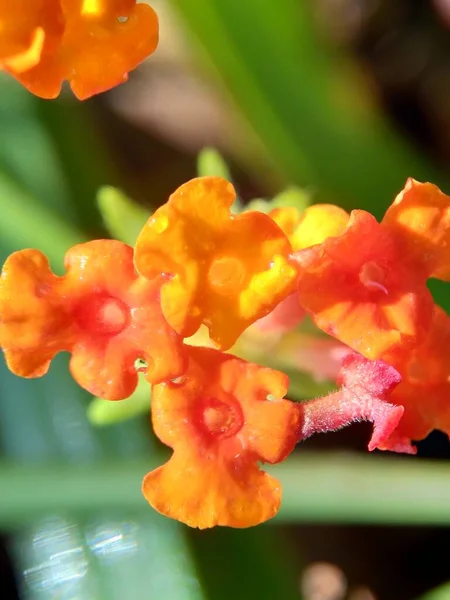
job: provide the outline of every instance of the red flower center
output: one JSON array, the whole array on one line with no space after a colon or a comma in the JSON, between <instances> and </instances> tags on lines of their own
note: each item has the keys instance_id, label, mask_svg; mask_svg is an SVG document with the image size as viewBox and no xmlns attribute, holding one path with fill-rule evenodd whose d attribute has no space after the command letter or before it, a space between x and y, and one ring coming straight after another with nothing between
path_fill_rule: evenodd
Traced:
<instances>
[{"instance_id":1,"label":"red flower center","mask_svg":"<svg viewBox=\"0 0 450 600\"><path fill-rule=\"evenodd\" d=\"M200 402L198 418L198 426L204 433L217 439L229 437L237 434L244 424L243 414L240 406L233 398L229 398L226 402L213 398L208 398Z\"/></svg>"},{"instance_id":2,"label":"red flower center","mask_svg":"<svg viewBox=\"0 0 450 600\"><path fill-rule=\"evenodd\" d=\"M104 294L97 294L83 300L74 310L74 317L79 327L96 335L117 335L128 326L130 313L129 307L125 303L118 299Z\"/></svg>"}]
</instances>

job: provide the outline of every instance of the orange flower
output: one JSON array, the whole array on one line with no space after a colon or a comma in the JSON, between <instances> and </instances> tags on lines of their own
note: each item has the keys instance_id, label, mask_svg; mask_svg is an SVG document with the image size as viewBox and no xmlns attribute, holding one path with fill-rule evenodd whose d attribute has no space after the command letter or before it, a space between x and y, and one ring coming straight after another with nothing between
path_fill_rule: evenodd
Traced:
<instances>
[{"instance_id":1,"label":"orange flower","mask_svg":"<svg viewBox=\"0 0 450 600\"><path fill-rule=\"evenodd\" d=\"M433 299L426 286L427 274L422 265L412 262L405 254L402 243L389 228L377 222L373 216L364 211L353 211L347 226L340 236L328 238L322 243L294 254L299 266L299 297L301 305L312 314L316 324L322 329L370 359L379 358L392 347L405 343L412 344L424 337L429 325L433 309Z\"/></svg>"},{"instance_id":2,"label":"orange flower","mask_svg":"<svg viewBox=\"0 0 450 600\"><path fill-rule=\"evenodd\" d=\"M450 197L440 191L438 187L430 183L421 183L411 178L406 181L405 186L386 213L383 219L382 224L395 234L397 240L401 241L405 253L413 259L426 270L427 276L450 281Z\"/></svg>"},{"instance_id":3,"label":"orange flower","mask_svg":"<svg viewBox=\"0 0 450 600\"><path fill-rule=\"evenodd\" d=\"M294 289L295 270L288 262L291 248L286 236L269 216L252 210L235 216L229 212L235 197L233 186L223 179L216 177L195 178L183 185L171 196L167 204L157 210L144 227L136 243L135 260L138 271L146 277L152 278L159 273L171 274L171 279L162 288L161 297L163 312L174 329L186 336L192 335L202 323L206 324L215 343L222 349L228 349L247 326L267 314Z\"/></svg>"},{"instance_id":4,"label":"orange flower","mask_svg":"<svg viewBox=\"0 0 450 600\"><path fill-rule=\"evenodd\" d=\"M23 377L37 377L45 374L55 354L61 351L68 351L72 354L70 364L71 372L78 383L93 394L112 400L128 397L137 385L136 359L147 361L147 378L152 383L180 375L185 366L182 340L168 325L161 312L159 301L160 282L142 279L134 272L132 248L120 242L111 240L98 240L75 246L65 255L67 273L61 278L51 272L48 261L40 251L30 249L14 253L7 260L3 269L0 286L0 341L10 370Z\"/></svg>"},{"instance_id":5,"label":"orange flower","mask_svg":"<svg viewBox=\"0 0 450 600\"><path fill-rule=\"evenodd\" d=\"M60 41L64 28L64 20L59 0L0 0L0 68L4 68L13 73L19 74L37 65L41 59L42 53L54 49Z\"/></svg>"},{"instance_id":6,"label":"orange flower","mask_svg":"<svg viewBox=\"0 0 450 600\"><path fill-rule=\"evenodd\" d=\"M288 378L284 374L246 362L238 358L212 349L191 347L189 351L191 359L188 370L179 381L167 382L153 387L152 419L155 432L162 442L174 449L173 455L166 464L147 474L143 482L143 493L150 504L158 511L193 527L204 528L222 525L240 528L256 525L269 519L277 513L281 497L280 482L259 469L258 462L277 463L285 459L293 449L299 436L300 419L298 405L282 398L287 390Z\"/></svg>"},{"instance_id":7,"label":"orange flower","mask_svg":"<svg viewBox=\"0 0 450 600\"><path fill-rule=\"evenodd\" d=\"M408 448L409 453L416 453L416 448L411 444L412 440L422 440L434 429L440 430L450 436L450 358L448 349L450 345L450 318L440 307L436 307L431 327L427 336L422 344L410 352L395 352L385 359L402 374L402 383L396 388L391 397L391 401L404 407L405 411L403 417L392 436L379 448L387 450L397 450L398 444Z\"/></svg>"},{"instance_id":8,"label":"orange flower","mask_svg":"<svg viewBox=\"0 0 450 600\"><path fill-rule=\"evenodd\" d=\"M158 42L158 19L153 9L145 3L136 4L136 0L60 0L64 21L64 33L57 47L52 44L43 48L39 63L25 71L12 68L7 69L30 91L43 98L54 98L59 95L63 81L67 80L78 99L82 100L116 86L126 81L128 77L128 72L135 68L150 54L156 49ZM45 15L51 14L50 8L46 10Z\"/></svg>"},{"instance_id":9,"label":"orange flower","mask_svg":"<svg viewBox=\"0 0 450 600\"><path fill-rule=\"evenodd\" d=\"M291 207L278 208L271 211L269 215L280 227L288 237L294 251L300 250L323 242L327 237L340 235L344 230L350 217L348 213L338 206L326 204L317 204L307 208L302 212L295 208Z\"/></svg>"}]
</instances>

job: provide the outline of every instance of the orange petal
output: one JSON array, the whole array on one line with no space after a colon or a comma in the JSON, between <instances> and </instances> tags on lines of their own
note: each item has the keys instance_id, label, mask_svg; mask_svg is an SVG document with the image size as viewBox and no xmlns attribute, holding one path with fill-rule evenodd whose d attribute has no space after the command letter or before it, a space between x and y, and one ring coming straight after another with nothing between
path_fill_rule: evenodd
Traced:
<instances>
[{"instance_id":1,"label":"orange petal","mask_svg":"<svg viewBox=\"0 0 450 600\"><path fill-rule=\"evenodd\" d=\"M4 0L0 0L0 68L5 68L14 74L19 74L34 67L38 64L45 49L54 48L61 38L64 27L64 20L59 0Z\"/></svg>"},{"instance_id":2,"label":"orange petal","mask_svg":"<svg viewBox=\"0 0 450 600\"><path fill-rule=\"evenodd\" d=\"M430 322L433 309L433 300L427 289L425 275L420 271L414 270L401 253L390 233L369 214L362 211L353 211L347 227L341 236L327 239L320 245L296 253L299 266L299 296L301 305L312 313L315 323L322 329L370 359L381 358L386 351L399 344L412 344L424 337Z\"/></svg>"},{"instance_id":3,"label":"orange petal","mask_svg":"<svg viewBox=\"0 0 450 600\"><path fill-rule=\"evenodd\" d=\"M45 98L54 98L59 94L63 81L69 81L74 94L81 100L112 88L126 81L129 73L157 48L159 28L157 14L149 5L128 0L62 0L62 5L65 21L64 35L58 48L43 52L41 60L37 66L16 76L25 87L38 96Z\"/></svg>"},{"instance_id":4,"label":"orange petal","mask_svg":"<svg viewBox=\"0 0 450 600\"><path fill-rule=\"evenodd\" d=\"M264 462L275 463L282 461L291 453L297 441L300 425L300 416L297 404L283 399L287 392L288 386L288 377L283 373L251 363L242 362L237 364L237 359L232 359L223 363L220 371L221 383L222 388L233 397L241 399L241 405L243 413L243 425L239 435L248 451L256 453ZM245 377L241 374L245 369Z\"/></svg>"},{"instance_id":5,"label":"orange petal","mask_svg":"<svg viewBox=\"0 0 450 600\"><path fill-rule=\"evenodd\" d=\"M236 459L230 464L206 459L194 451L188 452L175 452L165 465L145 475L142 489L143 495L153 508L159 512L193 527L204 529L218 525L241 528L257 525L275 516L279 509L281 498L281 487L279 482L268 474L261 471L254 462Z\"/></svg>"},{"instance_id":6,"label":"orange petal","mask_svg":"<svg viewBox=\"0 0 450 600\"><path fill-rule=\"evenodd\" d=\"M98 240L75 246L68 251L65 258L66 274L58 278L50 271L47 259L39 251L27 250L14 254L5 262L0 289L0 309L2 316L0 339L9 367L17 374L30 377L44 375L54 355L63 349L72 353L71 370L78 383L94 394L114 400L130 396L137 383L135 361L139 358L147 362L146 374L149 382L154 383L180 375L185 369L186 358L182 340L169 326L162 313L160 305L160 281L150 281L138 276L134 269L132 248L116 240Z\"/></svg>"},{"instance_id":7,"label":"orange petal","mask_svg":"<svg viewBox=\"0 0 450 600\"><path fill-rule=\"evenodd\" d=\"M37 377L46 373L51 360L56 353L68 347L70 323L57 295L52 290L58 278L51 272L47 258L39 251L30 249L14 253L7 260L3 268L0 286L0 312L1 316L0 335L0 344L4 351L9 368L16 374L25 377Z\"/></svg>"},{"instance_id":8,"label":"orange petal","mask_svg":"<svg viewBox=\"0 0 450 600\"><path fill-rule=\"evenodd\" d=\"M149 281L139 277L134 270L132 248L115 240L98 240L73 247L65 256L67 272L60 285L60 293L64 296L77 325L76 341L72 348L73 355L71 364L72 372L79 383L97 395L110 399L118 399L129 396L137 385L137 376L134 362L139 358L147 362L146 377L151 384L178 376L184 371L186 360L182 340L168 324L162 313L159 300L160 284L157 280Z\"/></svg>"},{"instance_id":9,"label":"orange petal","mask_svg":"<svg viewBox=\"0 0 450 600\"><path fill-rule=\"evenodd\" d=\"M167 464L148 475L144 481L144 495L157 510L195 527L210 527L217 524L241 527L254 525L273 516L279 508L280 484L259 470L257 462L280 462L292 451L299 436L301 423L298 405L281 398L287 390L287 377L281 373L249 363L234 357L209 348L190 347L189 351L190 359L188 370L179 380L154 386L152 400L152 419L155 433L161 441L174 449L174 454ZM189 478L189 487L183 483Z\"/></svg>"},{"instance_id":10,"label":"orange petal","mask_svg":"<svg viewBox=\"0 0 450 600\"><path fill-rule=\"evenodd\" d=\"M280 227L288 237L294 251L300 250L321 243L327 238L331 236L337 236L342 234L348 222L350 215L344 210L338 206L326 204L318 204L306 208L302 213L295 208L280 208L272 210L269 215Z\"/></svg>"},{"instance_id":11,"label":"orange petal","mask_svg":"<svg viewBox=\"0 0 450 600\"><path fill-rule=\"evenodd\" d=\"M446 281L450 281L450 197L440 191L438 187L430 183L421 183L411 178L406 182L405 186L386 213L382 222L395 236L399 243L403 244L404 254L427 272L427 277L433 277Z\"/></svg>"},{"instance_id":12,"label":"orange petal","mask_svg":"<svg viewBox=\"0 0 450 600\"><path fill-rule=\"evenodd\" d=\"M410 445L412 441L424 439L432 430L438 429L450 436L450 383L449 379L450 369L450 360L448 352L450 341L450 318L441 308L436 306L431 327L427 337L421 345L407 353L398 351L390 354L387 359L400 373L402 377L402 382L394 391L391 398L393 402L403 406L405 410L404 415L396 430L395 434L383 445L381 449L394 449L399 440Z\"/></svg>"},{"instance_id":13,"label":"orange petal","mask_svg":"<svg viewBox=\"0 0 450 600\"><path fill-rule=\"evenodd\" d=\"M230 214L230 207L236 196L231 184L217 176L193 179L182 186L170 197L169 202L158 210L142 230L136 245L135 260L138 271L149 278L161 273L170 274L171 278L162 288L162 305L164 314L174 329L186 336L192 335L203 322L208 326L212 338L220 349L229 348L246 327L269 312L293 289L295 270L289 263L290 244L280 229L268 216L258 212L249 212L238 215Z\"/></svg>"},{"instance_id":14,"label":"orange petal","mask_svg":"<svg viewBox=\"0 0 450 600\"><path fill-rule=\"evenodd\" d=\"M83 335L82 340L74 345L70 362L70 368L72 375L79 385L94 395L113 400L129 397L136 388L138 377L135 362L139 358L139 351L119 336L108 337L104 339L91 339Z\"/></svg>"}]
</instances>

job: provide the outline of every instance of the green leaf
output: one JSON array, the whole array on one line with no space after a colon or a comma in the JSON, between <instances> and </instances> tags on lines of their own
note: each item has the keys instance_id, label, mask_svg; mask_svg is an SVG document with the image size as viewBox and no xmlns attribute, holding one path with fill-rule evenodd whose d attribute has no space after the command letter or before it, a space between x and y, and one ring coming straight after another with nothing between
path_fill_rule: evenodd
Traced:
<instances>
[{"instance_id":1,"label":"green leaf","mask_svg":"<svg viewBox=\"0 0 450 600\"><path fill-rule=\"evenodd\" d=\"M450 582L432 590L432 591L428 592L422 596L421 596L419 600L450 600Z\"/></svg>"},{"instance_id":2,"label":"green leaf","mask_svg":"<svg viewBox=\"0 0 450 600\"><path fill-rule=\"evenodd\" d=\"M148 413L150 408L151 394L151 386L142 376L135 391L129 398L115 402L96 397L91 400L87 410L87 415L90 422L95 426L107 426L134 418L142 414Z\"/></svg>"},{"instance_id":3,"label":"green leaf","mask_svg":"<svg viewBox=\"0 0 450 600\"><path fill-rule=\"evenodd\" d=\"M312 203L312 198L310 192L295 186L290 186L275 196L270 200L259 198L253 199L246 205L245 210L254 210L268 214L272 210L278 208L293 207L302 212Z\"/></svg>"},{"instance_id":4,"label":"green leaf","mask_svg":"<svg viewBox=\"0 0 450 600\"><path fill-rule=\"evenodd\" d=\"M25 248L37 248L46 254L55 268L61 268L63 261L64 254L69 247L85 240L83 234L67 222L63 220L54 212L47 208L17 183L0 171L0 237L3 247L8 247L11 252Z\"/></svg>"},{"instance_id":5,"label":"green leaf","mask_svg":"<svg viewBox=\"0 0 450 600\"><path fill-rule=\"evenodd\" d=\"M73 222L76 216L76 211L70 201L70 194L59 157L54 146L51 136L39 117L38 110L39 100L10 78L0 78L0 129L2 133L2 143L0 147L0 169L37 199L46 207L60 217Z\"/></svg>"},{"instance_id":6,"label":"green leaf","mask_svg":"<svg viewBox=\"0 0 450 600\"><path fill-rule=\"evenodd\" d=\"M219 152L214 148L210 147L206 147L199 152L197 159L197 172L199 177L210 176L214 176L221 177L231 182L232 180L229 169L225 161Z\"/></svg>"},{"instance_id":7,"label":"green leaf","mask_svg":"<svg viewBox=\"0 0 450 600\"><path fill-rule=\"evenodd\" d=\"M150 216L150 212L130 199L121 191L111 186L105 186L99 189L97 196L97 201L99 209L106 227L109 232L113 237L133 246L142 228Z\"/></svg>"},{"instance_id":8,"label":"green leaf","mask_svg":"<svg viewBox=\"0 0 450 600\"><path fill-rule=\"evenodd\" d=\"M228 167L225 161L218 151L214 148L206 147L198 153L197 162L197 172L199 177L208 176L222 177L232 183L233 181ZM231 207L231 211L235 213L240 213L244 208L238 196Z\"/></svg>"},{"instance_id":9,"label":"green leaf","mask_svg":"<svg viewBox=\"0 0 450 600\"><path fill-rule=\"evenodd\" d=\"M252 200L246 205L245 210L248 211L254 210L255 211L261 212L265 214L269 213L273 209L272 201L261 198L257 198Z\"/></svg>"},{"instance_id":10,"label":"green leaf","mask_svg":"<svg viewBox=\"0 0 450 600\"><path fill-rule=\"evenodd\" d=\"M203 532L193 532L192 537L197 554L200 572L203 576L206 589L209 593L209 597L215 600L249 600L266 598L288 600L300 600L299 579L301 564L293 549L282 532L274 528L261 526L245 530L237 530L221 528Z\"/></svg>"},{"instance_id":11,"label":"green leaf","mask_svg":"<svg viewBox=\"0 0 450 600\"><path fill-rule=\"evenodd\" d=\"M264 143L270 155L291 182L310 186L326 197L350 207L379 209L386 205L402 187L408 175L420 180L444 181L431 165L394 132L375 109L344 56L325 44L316 27L311 3L288 0L262 3L256 0L172 0L200 47L214 67L214 71Z\"/></svg>"},{"instance_id":12,"label":"green leaf","mask_svg":"<svg viewBox=\"0 0 450 600\"><path fill-rule=\"evenodd\" d=\"M57 164L63 174L67 184L72 211L76 211L79 223L87 230L98 231L100 224L100 218L95 201L96 194L99 187L108 183L115 183L120 180L120 167L110 159L104 134L100 123L98 107L92 102L80 102L69 96L62 95L51 102L33 97L36 112L52 141L54 149L57 154Z\"/></svg>"},{"instance_id":13,"label":"green leaf","mask_svg":"<svg viewBox=\"0 0 450 600\"><path fill-rule=\"evenodd\" d=\"M271 203L273 208L279 208L292 207L296 208L302 213L312 202L311 194L307 190L294 186L292 186L287 188L274 197Z\"/></svg>"}]
</instances>

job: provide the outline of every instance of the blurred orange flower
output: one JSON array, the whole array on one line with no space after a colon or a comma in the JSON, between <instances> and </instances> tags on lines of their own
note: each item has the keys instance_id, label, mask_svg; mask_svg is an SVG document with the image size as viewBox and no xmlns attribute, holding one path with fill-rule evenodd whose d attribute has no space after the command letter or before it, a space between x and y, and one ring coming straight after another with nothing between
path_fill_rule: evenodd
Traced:
<instances>
[{"instance_id":1,"label":"blurred orange flower","mask_svg":"<svg viewBox=\"0 0 450 600\"><path fill-rule=\"evenodd\" d=\"M415 453L417 449L410 443L414 440L422 440L434 429L440 430L450 436L450 357L449 353L450 341L450 318L441 308L436 306L431 327L425 340L421 345L409 352L399 351L393 353L385 359L398 370L402 377L402 382L394 391L391 396L391 401L404 407L405 412L398 426L390 438L381 445L380 449L395 450L400 445L404 451L407 446L409 453Z\"/></svg>"},{"instance_id":2,"label":"blurred orange flower","mask_svg":"<svg viewBox=\"0 0 450 600\"><path fill-rule=\"evenodd\" d=\"M67 80L76 96L81 100L114 87L127 80L128 72L132 70L157 48L158 40L158 20L155 12L149 5L131 0L62 0L56 2L37 0L42 6L41 14L45 25L42 29L43 42L39 59L25 69L10 62L4 63L4 67L30 91L43 98L54 98L58 96L63 82ZM53 33L57 24L59 37Z\"/></svg>"},{"instance_id":3,"label":"blurred orange flower","mask_svg":"<svg viewBox=\"0 0 450 600\"><path fill-rule=\"evenodd\" d=\"M136 267L143 276L151 278L160 273L170 274L171 278L162 288L161 296L163 312L172 327L185 336L192 335L203 322L209 329L212 340L222 349L229 349L245 328L268 313L294 289L296 270L289 263L291 247L287 238L271 218L261 212L251 211L236 215L230 213L230 208L235 199L235 192L232 185L220 177L205 177L192 180L181 186L170 198L148 221L137 240L135 252Z\"/></svg>"},{"instance_id":4,"label":"blurred orange flower","mask_svg":"<svg viewBox=\"0 0 450 600\"><path fill-rule=\"evenodd\" d=\"M222 525L240 528L256 525L269 519L277 513L281 497L280 482L259 469L258 462L277 463L285 459L293 449L299 437L300 417L298 405L282 398L287 390L288 378L282 373L250 363L213 349L191 347L189 369L179 380L154 386L152 400L152 419L155 432L162 442L174 449L174 453L167 463L146 475L143 484L143 493L150 504L158 511L193 527L204 528Z\"/></svg>"},{"instance_id":5,"label":"blurred orange flower","mask_svg":"<svg viewBox=\"0 0 450 600\"><path fill-rule=\"evenodd\" d=\"M115 240L97 240L73 247L65 256L66 275L59 277L51 272L47 258L40 251L28 249L12 254L5 263L0 283L0 341L8 366L13 373L25 377L38 377L46 373L53 358L60 350L72 353L70 364L71 372L78 383L93 394L112 400L128 397L135 389L138 377L135 363L138 358L147 362L146 375L151 383L178 376L185 368L184 351L181 338L169 327L162 314L159 302L160 283L139 277L133 268L133 248Z\"/></svg>"},{"instance_id":6,"label":"blurred orange flower","mask_svg":"<svg viewBox=\"0 0 450 600\"><path fill-rule=\"evenodd\" d=\"M328 238L322 243L295 253L299 268L299 297L301 305L312 314L315 322L320 328L370 359L381 358L385 352L400 344L414 344L424 337L430 324L434 305L432 297L426 286L427 274L423 264L406 255L402 240L398 240L395 231L380 223L369 213L358 210L352 212L347 226L340 235Z\"/></svg>"}]
</instances>

